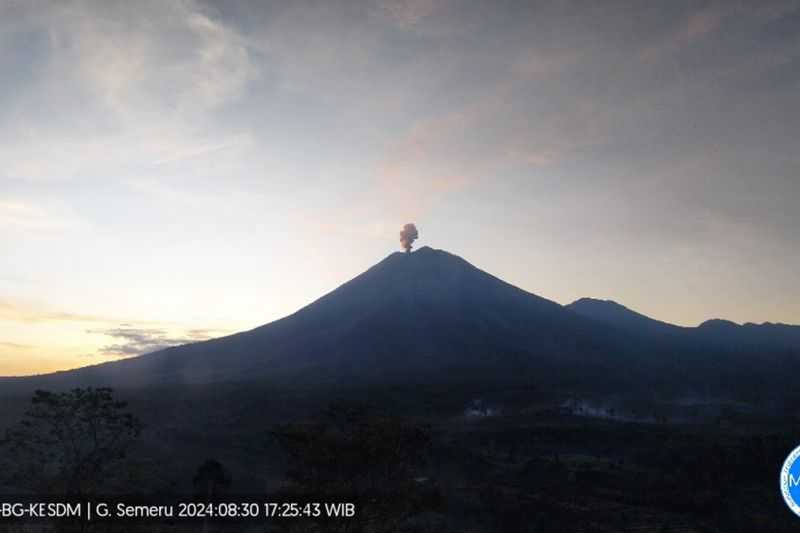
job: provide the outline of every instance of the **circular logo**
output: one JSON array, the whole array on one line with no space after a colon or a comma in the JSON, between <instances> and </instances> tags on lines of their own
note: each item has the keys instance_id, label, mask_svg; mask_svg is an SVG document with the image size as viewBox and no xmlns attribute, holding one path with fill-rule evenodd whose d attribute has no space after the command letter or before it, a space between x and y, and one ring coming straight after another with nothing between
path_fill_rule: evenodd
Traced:
<instances>
[{"instance_id":1,"label":"circular logo","mask_svg":"<svg viewBox=\"0 0 800 533\"><path fill-rule=\"evenodd\" d=\"M784 462L781 472L780 479L780 486L783 497L788 507L796 514L800 517L800 446L792 451Z\"/></svg>"}]
</instances>

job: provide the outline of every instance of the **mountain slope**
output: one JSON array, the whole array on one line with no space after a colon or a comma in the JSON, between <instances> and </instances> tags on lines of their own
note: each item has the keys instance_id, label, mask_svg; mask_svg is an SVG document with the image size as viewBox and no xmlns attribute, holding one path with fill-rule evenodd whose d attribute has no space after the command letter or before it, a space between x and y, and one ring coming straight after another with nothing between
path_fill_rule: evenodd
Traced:
<instances>
[{"instance_id":1,"label":"mountain slope","mask_svg":"<svg viewBox=\"0 0 800 533\"><path fill-rule=\"evenodd\" d=\"M582 298L566 306L566 308L582 316L629 331L641 334L666 335L674 335L684 332L685 328L653 319L630 309L616 302L609 300L601 300L590 298Z\"/></svg>"},{"instance_id":2,"label":"mountain slope","mask_svg":"<svg viewBox=\"0 0 800 533\"><path fill-rule=\"evenodd\" d=\"M577 372L598 372L619 366L624 359L632 360L637 350L628 340L605 327L572 313L558 304L526 292L481 271L459 257L440 250L424 247L411 254L395 253L347 283L290 316L250 331L197 344L175 347L134 358L37 378L37 382L48 384L99 384L118 386L136 386L157 383L199 383L305 375L321 380L431 381L479 376L515 377L527 373L553 372L565 375Z\"/></svg>"}]
</instances>

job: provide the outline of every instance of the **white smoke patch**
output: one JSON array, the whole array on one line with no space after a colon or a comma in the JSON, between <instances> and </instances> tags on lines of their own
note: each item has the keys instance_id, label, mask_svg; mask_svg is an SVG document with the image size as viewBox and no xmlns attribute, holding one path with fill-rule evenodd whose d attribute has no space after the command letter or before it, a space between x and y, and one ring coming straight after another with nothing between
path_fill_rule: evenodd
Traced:
<instances>
[{"instance_id":1,"label":"white smoke patch","mask_svg":"<svg viewBox=\"0 0 800 533\"><path fill-rule=\"evenodd\" d=\"M566 409L572 416L577 416L625 422L650 423L658 422L654 416L638 416L628 412L621 410L617 407L609 405L597 405L581 400L567 400L562 404L562 408Z\"/></svg>"},{"instance_id":2,"label":"white smoke patch","mask_svg":"<svg viewBox=\"0 0 800 533\"><path fill-rule=\"evenodd\" d=\"M487 405L480 399L474 399L467 407L464 412L464 417L469 418L487 418L499 416L502 414L501 408Z\"/></svg>"}]
</instances>

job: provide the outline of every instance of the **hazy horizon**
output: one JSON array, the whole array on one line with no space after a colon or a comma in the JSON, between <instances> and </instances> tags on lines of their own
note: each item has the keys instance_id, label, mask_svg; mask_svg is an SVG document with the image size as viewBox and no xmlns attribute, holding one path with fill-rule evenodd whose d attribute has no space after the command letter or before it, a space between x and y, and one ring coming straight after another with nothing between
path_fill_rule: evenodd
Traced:
<instances>
[{"instance_id":1,"label":"hazy horizon","mask_svg":"<svg viewBox=\"0 0 800 533\"><path fill-rule=\"evenodd\" d=\"M655 319L691 327L709 319L800 324L800 238L800 153L797 148L800 125L800 7L790 1L641 3L511 2L476 4L452 0L379 0L291 3L246 1L26 2L0 3L0 73L5 81L0 121L0 235L5 253L0 264L0 375L31 374L94 364L256 327L294 312L399 249L398 233L405 222L417 223L421 245L447 250L519 288L564 304L583 297L608 298Z\"/></svg>"}]
</instances>

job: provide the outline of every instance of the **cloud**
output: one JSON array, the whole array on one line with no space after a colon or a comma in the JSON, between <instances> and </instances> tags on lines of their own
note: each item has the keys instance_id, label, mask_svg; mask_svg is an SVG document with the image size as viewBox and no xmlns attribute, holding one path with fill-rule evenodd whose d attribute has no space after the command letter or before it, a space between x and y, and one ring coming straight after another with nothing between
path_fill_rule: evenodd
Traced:
<instances>
[{"instance_id":1,"label":"cloud","mask_svg":"<svg viewBox=\"0 0 800 533\"><path fill-rule=\"evenodd\" d=\"M212 328L198 328L187 330L185 334L187 338L191 339L200 340L207 340L211 338L217 337L223 334L229 333L229 331L220 329Z\"/></svg>"},{"instance_id":2,"label":"cloud","mask_svg":"<svg viewBox=\"0 0 800 533\"><path fill-rule=\"evenodd\" d=\"M261 74L239 32L219 20L213 11L192 1L97 2L83 0L69 3L53 2L34 5L19 3L14 6L15 25L6 27L0 61L22 57L32 67L14 77L0 117L0 178L40 181L70 180L130 170L148 161L163 163L213 152L243 140L247 132L208 127L213 113L236 99Z\"/></svg>"},{"instance_id":3,"label":"cloud","mask_svg":"<svg viewBox=\"0 0 800 533\"><path fill-rule=\"evenodd\" d=\"M212 109L237 96L249 80L258 74L241 36L193 1L177 2L146 1L139 4L78 2L77 7L53 9L47 24L53 44L52 54L72 58L78 68L78 81L84 90L100 98L107 111L113 111L119 118L132 119L142 112L148 112L148 118L156 118L155 113L166 112L171 116L195 113ZM62 73L62 67L53 65L55 72Z\"/></svg>"},{"instance_id":4,"label":"cloud","mask_svg":"<svg viewBox=\"0 0 800 533\"><path fill-rule=\"evenodd\" d=\"M75 322L108 322L114 320L109 318L62 311L56 311L37 306L15 302L0 300L0 320L12 321L30 323L39 323L56 321Z\"/></svg>"},{"instance_id":5,"label":"cloud","mask_svg":"<svg viewBox=\"0 0 800 533\"><path fill-rule=\"evenodd\" d=\"M170 154L166 154L152 163L155 165L160 165L169 164L211 155L221 151L235 149L252 143L253 141L250 135L244 134L239 134L223 140L219 142L208 143L190 147L180 150Z\"/></svg>"},{"instance_id":6,"label":"cloud","mask_svg":"<svg viewBox=\"0 0 800 533\"><path fill-rule=\"evenodd\" d=\"M557 161L560 155L559 149L553 148L537 148L515 147L509 147L505 152L510 160L522 163L529 166L536 167L547 166L551 165Z\"/></svg>"},{"instance_id":7,"label":"cloud","mask_svg":"<svg viewBox=\"0 0 800 533\"><path fill-rule=\"evenodd\" d=\"M225 251L250 255L247 265L273 265L267 251L277 246L291 254L321 253L326 226L356 235L393 237L404 221L419 221L424 238L435 221L445 232L484 212L486 234L531 235L533 222L560 247L581 240L565 234L583 226L590 241L598 220L608 220L608 230L636 228L639 247L663 245L669 220L695 220L701 207L729 219L752 219L764 240L781 240L785 249L797 249L796 158L797 5L792 2L707 2L700 6L678 2L657 6L623 0L594 4L575 2L464 3L457 0L333 0L322 2L177 0L34 2L0 1L0 199L0 240L11 243L7 272L28 272L42 282L24 288L67 298L80 288L85 305L111 306L108 290L133 291L143 300L178 285L239 289L238 285L276 287L263 269L249 277L224 275L233 266ZM14 311L15 320L71 320L88 317L28 308ZM62 239L54 233L70 223L69 206L89 226ZM544 222L547 208L566 219L585 214L587 224ZM695 243L698 234L670 229L669 239ZM296 240L282 227L308 229L308 239ZM206 291L194 291L185 302L207 300ZM219 252L210 261L190 261L187 256L209 254ZM734 232L718 247L740 238ZM508 217L489 215L496 207Z\"/></svg>"},{"instance_id":8,"label":"cloud","mask_svg":"<svg viewBox=\"0 0 800 533\"><path fill-rule=\"evenodd\" d=\"M555 50L545 51L534 49L524 49L512 63L511 67L513 74L527 80L546 80L563 73L577 64L580 59L587 54L580 50Z\"/></svg>"},{"instance_id":9,"label":"cloud","mask_svg":"<svg viewBox=\"0 0 800 533\"><path fill-rule=\"evenodd\" d=\"M0 227L9 226L38 229L52 229L58 225L53 223L44 211L36 207L25 203L18 202L0 201Z\"/></svg>"},{"instance_id":10,"label":"cloud","mask_svg":"<svg viewBox=\"0 0 800 533\"><path fill-rule=\"evenodd\" d=\"M720 17L720 13L713 9L707 9L694 13L688 19L686 27L686 37L688 42L692 42L714 31L719 25Z\"/></svg>"},{"instance_id":11,"label":"cloud","mask_svg":"<svg viewBox=\"0 0 800 533\"><path fill-rule=\"evenodd\" d=\"M0 341L0 348L5 348L15 350L29 350L33 348L31 345L12 342L6 342Z\"/></svg>"},{"instance_id":12,"label":"cloud","mask_svg":"<svg viewBox=\"0 0 800 533\"><path fill-rule=\"evenodd\" d=\"M378 5L387 11L390 17L399 27L407 29L411 28L418 24L421 20L430 16L445 3L441 0L383 0L378 2Z\"/></svg>"},{"instance_id":13,"label":"cloud","mask_svg":"<svg viewBox=\"0 0 800 533\"><path fill-rule=\"evenodd\" d=\"M104 356L127 357L157 351L168 347L207 340L223 332L213 329L193 329L186 331L184 335L175 336L160 328L140 328L127 324L123 324L118 327L106 329L86 330L90 334L96 334L110 337L118 342L101 347L97 353Z\"/></svg>"},{"instance_id":14,"label":"cloud","mask_svg":"<svg viewBox=\"0 0 800 533\"><path fill-rule=\"evenodd\" d=\"M43 202L34 203L29 201L9 199L0 201L0 230L6 229L38 231L43 232L57 232L73 230L82 227L82 221L70 209L56 204Z\"/></svg>"},{"instance_id":15,"label":"cloud","mask_svg":"<svg viewBox=\"0 0 800 533\"><path fill-rule=\"evenodd\" d=\"M480 134L476 135L492 111L496 109L497 101L491 98L468 104L452 111L417 120L406 133L399 138L389 150L377 169L378 192L404 206L425 202L442 194L460 190L481 177L481 171L486 169L487 159L490 165L494 157L486 158L479 162L473 156L477 153L483 154L486 147L480 148Z\"/></svg>"},{"instance_id":16,"label":"cloud","mask_svg":"<svg viewBox=\"0 0 800 533\"><path fill-rule=\"evenodd\" d=\"M63 346L46 345L38 344L34 345L20 342L0 341L0 376L13 376L32 375L63 370L79 363L77 361L69 362L63 358L70 349L65 350ZM0 332L3 336L10 332Z\"/></svg>"}]
</instances>

